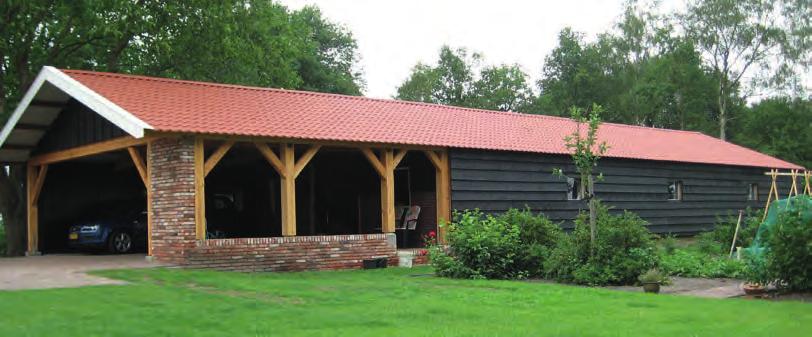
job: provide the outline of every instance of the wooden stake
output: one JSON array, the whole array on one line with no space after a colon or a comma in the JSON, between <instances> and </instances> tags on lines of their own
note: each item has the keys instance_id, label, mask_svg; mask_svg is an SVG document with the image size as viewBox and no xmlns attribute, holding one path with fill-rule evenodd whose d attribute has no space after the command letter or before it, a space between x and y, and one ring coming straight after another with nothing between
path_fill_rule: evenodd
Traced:
<instances>
[{"instance_id":1,"label":"wooden stake","mask_svg":"<svg viewBox=\"0 0 812 337\"><path fill-rule=\"evenodd\" d=\"M805 186L804 193L805 193L810 196L812 196L812 187L810 184L811 176L810 171L804 171L804 176Z\"/></svg>"},{"instance_id":2,"label":"wooden stake","mask_svg":"<svg viewBox=\"0 0 812 337\"><path fill-rule=\"evenodd\" d=\"M771 185L767 201L766 200L765 210L762 219L762 223L766 219L770 204L773 200L774 195L776 201L779 197L777 186L778 169L771 169L770 173L771 179Z\"/></svg>"},{"instance_id":3,"label":"wooden stake","mask_svg":"<svg viewBox=\"0 0 812 337\"><path fill-rule=\"evenodd\" d=\"M736 244L738 234L743 216L744 211L740 209L737 223L735 229L733 238L730 250L729 256L732 256L735 246L735 242Z\"/></svg>"}]
</instances>

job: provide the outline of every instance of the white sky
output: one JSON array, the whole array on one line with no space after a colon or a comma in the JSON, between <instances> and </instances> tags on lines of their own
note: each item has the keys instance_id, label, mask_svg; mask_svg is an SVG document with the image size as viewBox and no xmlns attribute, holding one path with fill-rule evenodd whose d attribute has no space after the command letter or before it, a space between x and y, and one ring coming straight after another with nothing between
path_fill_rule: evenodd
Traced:
<instances>
[{"instance_id":1,"label":"white sky","mask_svg":"<svg viewBox=\"0 0 812 337\"><path fill-rule=\"evenodd\" d=\"M443 43L455 47L463 47L484 54L484 64L519 63L534 82L538 79L544 58L557 45L557 35L562 28L569 26L593 39L596 34L609 30L622 11L623 0L565 0L555 1L525 0L474 1L430 0L280 0L294 10L309 4L317 5L331 21L344 25L351 30L359 46L360 62L367 85L365 93L369 97L388 98L394 95L398 85L406 79L416 62L435 63Z\"/></svg>"}]
</instances>

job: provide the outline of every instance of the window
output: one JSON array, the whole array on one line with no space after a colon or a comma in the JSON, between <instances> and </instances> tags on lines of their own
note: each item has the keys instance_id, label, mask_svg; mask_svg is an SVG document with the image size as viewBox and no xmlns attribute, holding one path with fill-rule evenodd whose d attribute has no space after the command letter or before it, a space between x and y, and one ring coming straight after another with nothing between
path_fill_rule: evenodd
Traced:
<instances>
[{"instance_id":1,"label":"window","mask_svg":"<svg viewBox=\"0 0 812 337\"><path fill-rule=\"evenodd\" d=\"M573 178L571 177L567 177L567 200L581 200L582 198L580 179Z\"/></svg>"},{"instance_id":2,"label":"window","mask_svg":"<svg viewBox=\"0 0 812 337\"><path fill-rule=\"evenodd\" d=\"M683 198L683 186L682 181L671 181L668 186L668 200L682 200Z\"/></svg>"},{"instance_id":3,"label":"window","mask_svg":"<svg viewBox=\"0 0 812 337\"><path fill-rule=\"evenodd\" d=\"M750 183L749 186L748 195L748 199L746 200L753 201L758 201L759 199L759 193L758 184L754 183Z\"/></svg>"}]
</instances>

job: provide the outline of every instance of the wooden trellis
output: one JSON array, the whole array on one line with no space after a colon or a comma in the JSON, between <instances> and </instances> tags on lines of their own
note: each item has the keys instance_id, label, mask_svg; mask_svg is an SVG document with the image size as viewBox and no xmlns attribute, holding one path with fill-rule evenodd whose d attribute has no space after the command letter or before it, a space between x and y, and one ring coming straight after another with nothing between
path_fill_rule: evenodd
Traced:
<instances>
[{"instance_id":1,"label":"wooden trellis","mask_svg":"<svg viewBox=\"0 0 812 337\"><path fill-rule=\"evenodd\" d=\"M802 176L801 175L801 170L795 169L791 170L788 172L781 172L777 169L772 169L768 172L763 173L771 177L771 185L767 201L766 200L765 210L762 219L762 223L766 218L770 204L774 201L779 199L777 180L779 176L787 176L791 177L792 181L789 192L787 196L788 197L798 196L800 194L805 194L812 197L812 186L810 183L812 180L812 172L804 170ZM798 177L802 177L804 181L804 185L803 192L799 192L798 183Z\"/></svg>"}]
</instances>

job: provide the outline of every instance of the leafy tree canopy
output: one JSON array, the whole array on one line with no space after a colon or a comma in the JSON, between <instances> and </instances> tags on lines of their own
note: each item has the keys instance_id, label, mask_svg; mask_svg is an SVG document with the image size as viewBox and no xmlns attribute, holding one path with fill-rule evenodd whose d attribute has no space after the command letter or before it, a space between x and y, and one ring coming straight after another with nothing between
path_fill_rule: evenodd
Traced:
<instances>
[{"instance_id":1,"label":"leafy tree canopy","mask_svg":"<svg viewBox=\"0 0 812 337\"><path fill-rule=\"evenodd\" d=\"M518 65L501 65L481 67L482 56L476 53L470 54L465 48L453 49L447 46L443 46L440 51L439 59L436 66L419 63L414 67L410 76L397 90L396 98L406 100L505 111L519 111L533 100L533 94L528 83L527 76Z\"/></svg>"}]
</instances>

